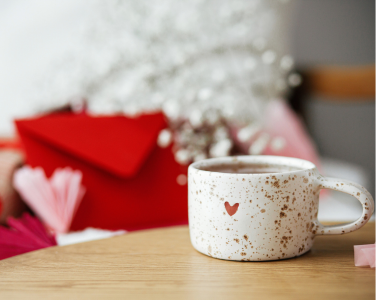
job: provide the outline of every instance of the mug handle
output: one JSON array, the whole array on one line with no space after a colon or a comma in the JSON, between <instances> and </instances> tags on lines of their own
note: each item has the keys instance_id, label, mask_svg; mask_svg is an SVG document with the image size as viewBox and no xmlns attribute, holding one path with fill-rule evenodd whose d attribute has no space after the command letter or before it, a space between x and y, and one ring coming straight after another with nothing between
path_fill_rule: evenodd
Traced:
<instances>
[{"instance_id":1,"label":"mug handle","mask_svg":"<svg viewBox=\"0 0 376 300\"><path fill-rule=\"evenodd\" d=\"M341 224L337 225L327 226L322 225L317 219L316 223L316 235L333 234L343 234L351 232L356 230L360 228L366 224L372 216L374 209L374 203L373 199L371 195L365 188L358 184L350 181L339 179L326 177L321 177L319 183L319 189L330 189L346 193L354 197L361 203L363 207L363 211L361 216L355 221L350 223Z\"/></svg>"}]
</instances>

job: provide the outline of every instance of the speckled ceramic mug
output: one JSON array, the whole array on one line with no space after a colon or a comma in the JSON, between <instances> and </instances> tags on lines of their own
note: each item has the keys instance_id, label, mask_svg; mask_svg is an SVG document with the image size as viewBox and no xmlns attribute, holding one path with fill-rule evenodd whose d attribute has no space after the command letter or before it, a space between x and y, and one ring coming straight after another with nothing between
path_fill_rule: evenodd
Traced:
<instances>
[{"instance_id":1,"label":"speckled ceramic mug","mask_svg":"<svg viewBox=\"0 0 376 300\"><path fill-rule=\"evenodd\" d=\"M371 195L365 188L355 183L343 180L323 177L318 171L315 165L308 161L292 158L273 156L239 156L210 159L193 163L189 166L188 175L189 205L189 224L191 241L195 249L202 253L212 257L228 260L247 261L260 261L284 259L299 256L310 250L316 235L331 234L342 234L354 231L364 226L373 213L374 203ZM324 226L317 220L319 199L319 191L324 188L331 189L347 193L358 199L363 207L363 212L360 218L352 223L333 226ZM235 168L244 168L244 166L254 166L255 172L246 174L235 173ZM234 173L219 172L220 168L234 168ZM272 168L275 173L266 173Z\"/></svg>"}]
</instances>

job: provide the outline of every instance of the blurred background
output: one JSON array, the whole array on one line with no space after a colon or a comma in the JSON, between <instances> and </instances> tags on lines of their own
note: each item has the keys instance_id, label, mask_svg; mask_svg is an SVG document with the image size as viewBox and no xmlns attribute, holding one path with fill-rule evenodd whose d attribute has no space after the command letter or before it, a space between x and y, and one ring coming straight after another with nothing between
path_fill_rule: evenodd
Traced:
<instances>
[{"instance_id":1,"label":"blurred background","mask_svg":"<svg viewBox=\"0 0 376 300\"><path fill-rule=\"evenodd\" d=\"M294 156L321 162L323 172L329 176L347 178L363 185L375 196L375 3L371 0L285 0L216 2L193 0L186 3L184 8L167 0L161 0L153 7L144 1L109 1L105 4L95 1L0 0L0 141L13 140L17 134L12 121L16 118L29 117L59 108L68 104L79 110L86 105L91 114L115 114L136 115L147 110L161 109L169 119L175 138L184 151L176 151L175 158L181 164L211 156L231 155L237 142L250 154L270 154L293 155L294 151L278 152L290 138L289 134L273 136L273 130L259 136L253 146L248 144L254 129L261 127L269 102L282 98L297 115L297 133L291 140L290 148L298 148L304 143L303 155L296 149ZM347 214L343 219L351 219L360 214L361 207L350 197L336 195L338 202L328 201L322 204L328 214L320 215L325 219L341 219L340 202L354 205L343 209ZM223 128L221 119L231 125L229 129ZM179 16L170 24L171 14ZM234 130L239 138L232 138ZM180 120L189 120L182 126ZM203 130L207 123L210 129ZM266 144L270 141L269 151Z\"/></svg>"},{"instance_id":2,"label":"blurred background","mask_svg":"<svg viewBox=\"0 0 376 300\"><path fill-rule=\"evenodd\" d=\"M325 90L320 92L320 89L308 91L304 96L304 100L297 104L297 109L304 115L304 119L310 133L317 145L321 155L349 162L362 167L369 180L367 184L374 197L375 181L375 97L362 91L362 82L369 80L363 77L369 74L371 90L374 79L375 45L375 1L333 0L326 1L322 0L299 1L291 32L292 54L299 69L307 72L315 68L335 65L341 67L355 67L349 70L347 76L355 81L354 90L347 93L341 93L346 87L346 78L341 82L335 82ZM356 72L361 69L364 75ZM338 91L332 92L336 87Z\"/></svg>"}]
</instances>

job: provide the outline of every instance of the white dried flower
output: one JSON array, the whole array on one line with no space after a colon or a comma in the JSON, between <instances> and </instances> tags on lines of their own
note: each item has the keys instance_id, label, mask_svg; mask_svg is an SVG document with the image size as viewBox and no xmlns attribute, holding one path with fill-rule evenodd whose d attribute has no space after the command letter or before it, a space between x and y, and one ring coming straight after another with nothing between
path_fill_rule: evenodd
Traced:
<instances>
[{"instance_id":1,"label":"white dried flower","mask_svg":"<svg viewBox=\"0 0 376 300\"><path fill-rule=\"evenodd\" d=\"M180 164L185 165L189 163L191 159L191 157L189 151L184 149L179 149L175 154L175 160Z\"/></svg>"},{"instance_id":2,"label":"white dried flower","mask_svg":"<svg viewBox=\"0 0 376 300\"><path fill-rule=\"evenodd\" d=\"M171 144L172 140L172 133L171 131L167 129L162 129L164 130L161 130L158 136L157 143L161 148L165 148L169 146Z\"/></svg>"},{"instance_id":3,"label":"white dried flower","mask_svg":"<svg viewBox=\"0 0 376 300\"><path fill-rule=\"evenodd\" d=\"M271 148L274 152L278 152L282 150L283 150L286 145L286 139L282 137L276 137L272 139L270 143Z\"/></svg>"},{"instance_id":4,"label":"white dried flower","mask_svg":"<svg viewBox=\"0 0 376 300\"><path fill-rule=\"evenodd\" d=\"M254 155L260 155L264 151L268 144L270 140L270 135L266 133L261 133L259 137L252 143L249 149L249 154Z\"/></svg>"},{"instance_id":5,"label":"white dried flower","mask_svg":"<svg viewBox=\"0 0 376 300\"><path fill-rule=\"evenodd\" d=\"M246 141L256 134L267 102L280 96L288 86L295 86L301 82L299 75L293 74L286 78L293 67L293 59L283 53L285 39L279 39L282 18L281 1L269 0L258 1L242 0L207 0L187 1L165 0L107 0L88 5L94 12L82 36L81 43L75 48L41 79L35 97L36 101L49 101L54 98L59 105L76 96L87 99L88 112L92 114L115 114L122 113L132 116L145 112L162 110L168 119L172 133L161 132L157 144L167 147L173 138L176 161L183 164L205 157L230 155L232 143L227 124L245 124L246 129L239 131L239 140ZM254 142L249 152L261 153L266 138Z\"/></svg>"},{"instance_id":6,"label":"white dried flower","mask_svg":"<svg viewBox=\"0 0 376 300\"><path fill-rule=\"evenodd\" d=\"M255 124L251 124L239 130L237 136L240 142L246 142L250 140L253 136L259 132L262 128L261 124L257 123L253 123Z\"/></svg>"},{"instance_id":7,"label":"white dried flower","mask_svg":"<svg viewBox=\"0 0 376 300\"><path fill-rule=\"evenodd\" d=\"M288 76L288 82L291 87L295 87L300 85L302 81L302 79L301 75L297 74L298 73L293 73Z\"/></svg>"},{"instance_id":8,"label":"white dried flower","mask_svg":"<svg viewBox=\"0 0 376 300\"><path fill-rule=\"evenodd\" d=\"M209 152L211 157L219 157L228 156L233 145L231 140L227 139L223 140L222 140L214 144L210 147L210 152Z\"/></svg>"}]
</instances>

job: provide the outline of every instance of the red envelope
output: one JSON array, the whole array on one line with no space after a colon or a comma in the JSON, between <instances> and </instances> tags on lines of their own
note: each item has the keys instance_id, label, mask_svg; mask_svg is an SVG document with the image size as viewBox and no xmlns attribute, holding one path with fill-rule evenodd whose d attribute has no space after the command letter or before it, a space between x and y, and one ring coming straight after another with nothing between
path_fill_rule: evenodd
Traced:
<instances>
[{"instance_id":1,"label":"red envelope","mask_svg":"<svg viewBox=\"0 0 376 300\"><path fill-rule=\"evenodd\" d=\"M73 169L81 170L83 174L83 184L87 190L71 226L71 230L79 230L89 227L115 230L120 229L131 230L187 223L188 218L187 191L187 186L177 184L177 177L181 174L187 174L187 167L176 163L170 146L166 148L159 147L156 142L160 131L168 125L162 113L142 115L135 118L130 118L122 116L101 116L95 117L84 114L60 113L31 119L17 120L16 125L26 152L27 163L33 167L41 166L49 177L56 168L69 166Z\"/></svg>"}]
</instances>

